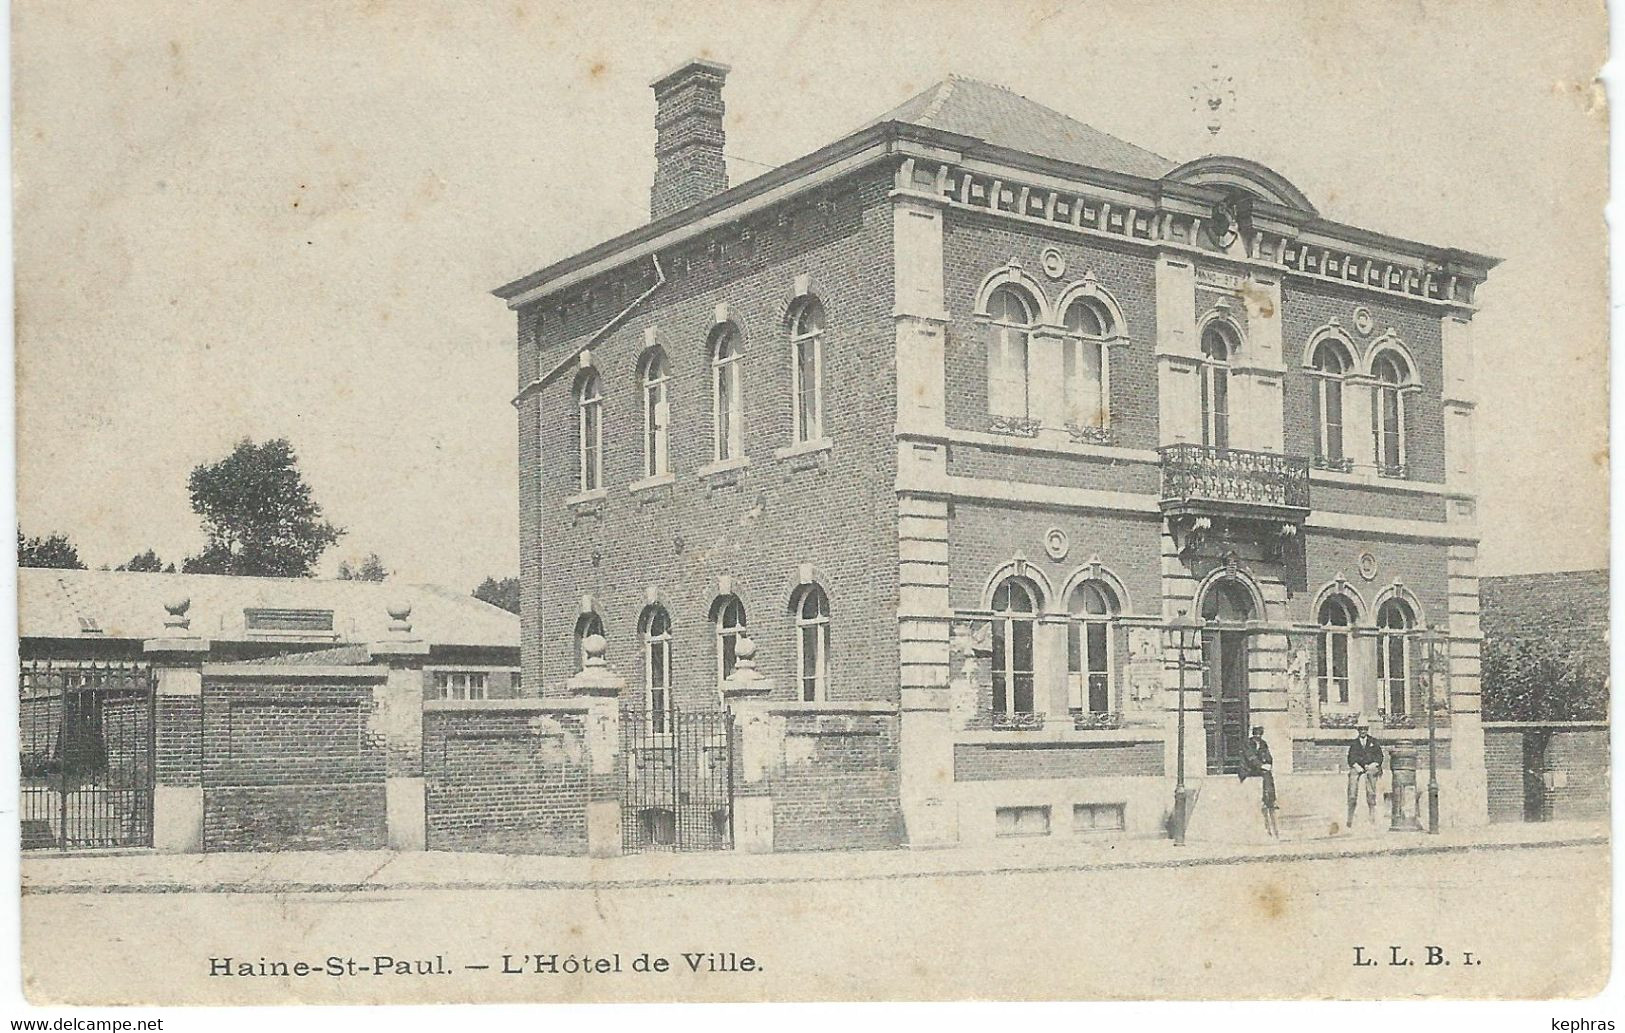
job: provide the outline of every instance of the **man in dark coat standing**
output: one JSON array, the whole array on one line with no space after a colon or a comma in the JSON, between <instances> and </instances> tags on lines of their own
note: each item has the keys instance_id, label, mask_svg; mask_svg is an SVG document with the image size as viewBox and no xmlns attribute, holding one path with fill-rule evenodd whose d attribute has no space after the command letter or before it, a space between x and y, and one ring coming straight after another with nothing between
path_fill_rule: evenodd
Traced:
<instances>
[{"instance_id":1,"label":"man in dark coat standing","mask_svg":"<svg viewBox=\"0 0 1625 1033\"><path fill-rule=\"evenodd\" d=\"M1382 747L1369 735L1369 726L1362 724L1357 729L1357 735L1347 754L1348 775L1347 794L1347 827L1352 829L1360 787L1363 781L1368 807L1368 812L1372 825L1376 826L1376 784L1382 775L1383 757Z\"/></svg>"},{"instance_id":2,"label":"man in dark coat standing","mask_svg":"<svg viewBox=\"0 0 1625 1033\"><path fill-rule=\"evenodd\" d=\"M1243 783L1248 777L1257 776L1262 780L1261 808L1264 818L1266 832L1273 838L1280 838L1276 818L1277 803L1276 789L1273 777L1273 758L1269 747L1263 736L1263 726L1253 726L1251 735L1243 747L1238 777Z\"/></svg>"}]
</instances>

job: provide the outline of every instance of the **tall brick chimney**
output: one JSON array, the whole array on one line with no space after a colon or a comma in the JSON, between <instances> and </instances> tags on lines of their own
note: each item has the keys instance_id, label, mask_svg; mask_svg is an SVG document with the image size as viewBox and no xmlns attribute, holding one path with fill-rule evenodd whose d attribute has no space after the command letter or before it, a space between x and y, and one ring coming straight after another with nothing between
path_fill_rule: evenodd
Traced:
<instances>
[{"instance_id":1,"label":"tall brick chimney","mask_svg":"<svg viewBox=\"0 0 1625 1033\"><path fill-rule=\"evenodd\" d=\"M656 169L651 194L651 217L654 221L728 189L723 153L724 141L722 88L729 66L696 58L651 83L656 99Z\"/></svg>"}]
</instances>

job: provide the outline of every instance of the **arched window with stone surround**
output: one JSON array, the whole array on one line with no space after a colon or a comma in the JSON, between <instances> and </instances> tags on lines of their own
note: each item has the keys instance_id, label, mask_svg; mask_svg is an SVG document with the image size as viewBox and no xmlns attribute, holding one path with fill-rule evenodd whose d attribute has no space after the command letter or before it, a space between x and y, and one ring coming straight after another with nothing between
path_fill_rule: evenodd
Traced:
<instances>
[{"instance_id":1,"label":"arched window with stone surround","mask_svg":"<svg viewBox=\"0 0 1625 1033\"><path fill-rule=\"evenodd\" d=\"M728 595L719 598L713 608L713 616L716 634L716 646L719 682L731 676L734 672L738 656L738 642L747 635L745 609L738 596Z\"/></svg>"},{"instance_id":2,"label":"arched window with stone surround","mask_svg":"<svg viewBox=\"0 0 1625 1033\"><path fill-rule=\"evenodd\" d=\"M1111 313L1095 298L1083 297L1073 302L1064 314L1065 335L1063 357L1063 391L1067 422L1078 427L1102 429L1109 424L1109 350L1107 342L1116 332Z\"/></svg>"},{"instance_id":3,"label":"arched window with stone surround","mask_svg":"<svg viewBox=\"0 0 1625 1033\"><path fill-rule=\"evenodd\" d=\"M1393 350L1384 350L1374 360L1371 369L1376 382L1373 394L1372 415L1375 461L1379 475L1391 477L1406 477L1406 452L1405 429L1406 420L1405 389L1411 381L1411 370L1403 357Z\"/></svg>"},{"instance_id":4,"label":"arched window with stone surround","mask_svg":"<svg viewBox=\"0 0 1625 1033\"><path fill-rule=\"evenodd\" d=\"M1313 351L1310 378L1311 417L1315 433L1314 458L1316 465L1331 469L1345 469L1347 465L1345 455L1343 405L1344 379L1352 367L1352 361L1346 348L1337 339L1329 338L1318 343Z\"/></svg>"},{"instance_id":5,"label":"arched window with stone surround","mask_svg":"<svg viewBox=\"0 0 1625 1033\"><path fill-rule=\"evenodd\" d=\"M798 674L799 699L805 703L828 699L830 626L831 614L827 593L816 584L808 584L799 591L792 601L797 630Z\"/></svg>"},{"instance_id":6,"label":"arched window with stone surround","mask_svg":"<svg viewBox=\"0 0 1625 1033\"><path fill-rule=\"evenodd\" d=\"M670 416L668 392L669 371L665 352L657 347L646 353L640 367L640 379L643 397L644 421L644 476L649 477L665 474L669 470L668 441Z\"/></svg>"},{"instance_id":7,"label":"arched window with stone surround","mask_svg":"<svg viewBox=\"0 0 1625 1033\"><path fill-rule=\"evenodd\" d=\"M1403 599L1391 598L1378 607L1377 670L1380 706L1391 716L1404 716L1410 713L1409 684L1412 661L1412 638L1416 623L1415 613Z\"/></svg>"},{"instance_id":8,"label":"arched window with stone surround","mask_svg":"<svg viewBox=\"0 0 1625 1033\"><path fill-rule=\"evenodd\" d=\"M743 454L743 415L742 350L740 334L732 323L723 323L712 332L709 349L712 373L714 431L713 436L713 456L718 461L734 459Z\"/></svg>"},{"instance_id":9,"label":"arched window with stone surround","mask_svg":"<svg viewBox=\"0 0 1625 1033\"><path fill-rule=\"evenodd\" d=\"M1318 698L1321 705L1346 706L1350 703L1350 662L1351 638L1354 616L1352 608L1346 600L1339 596L1332 596L1323 602L1317 615L1320 628L1317 653Z\"/></svg>"},{"instance_id":10,"label":"arched window with stone surround","mask_svg":"<svg viewBox=\"0 0 1625 1033\"><path fill-rule=\"evenodd\" d=\"M790 319L793 421L793 443L800 444L816 441L824 437L823 374L825 315L823 306L816 297L808 297L796 304Z\"/></svg>"},{"instance_id":11,"label":"arched window with stone surround","mask_svg":"<svg viewBox=\"0 0 1625 1033\"><path fill-rule=\"evenodd\" d=\"M1221 450L1230 448L1229 405L1229 380L1230 364L1237 350L1237 340L1234 330L1224 323L1215 321L1204 330L1201 343L1203 359L1201 366L1201 397L1202 441L1204 445Z\"/></svg>"},{"instance_id":12,"label":"arched window with stone surround","mask_svg":"<svg viewBox=\"0 0 1625 1033\"><path fill-rule=\"evenodd\" d=\"M596 371L588 370L583 372L578 381L575 394L578 411L578 454L579 487L581 491L592 491L602 486L602 455L603 435L600 379Z\"/></svg>"},{"instance_id":13,"label":"arched window with stone surround","mask_svg":"<svg viewBox=\"0 0 1625 1033\"><path fill-rule=\"evenodd\" d=\"M996 716L1035 713L1035 638L1040 595L1035 585L1025 578L1012 576L1003 580L994 591L992 601L992 667L993 711Z\"/></svg>"},{"instance_id":14,"label":"arched window with stone surround","mask_svg":"<svg viewBox=\"0 0 1625 1033\"><path fill-rule=\"evenodd\" d=\"M645 706L650 731L656 734L663 734L668 730L672 711L672 683L671 655L672 633L670 618L664 607L653 605L646 608L640 622L640 632L643 643Z\"/></svg>"},{"instance_id":15,"label":"arched window with stone surround","mask_svg":"<svg viewBox=\"0 0 1625 1033\"><path fill-rule=\"evenodd\" d=\"M1102 581L1090 580L1079 583L1071 592L1068 602L1068 673L1069 707L1074 711L1102 715L1112 710L1111 679L1113 668L1112 644L1115 620L1120 604L1111 588Z\"/></svg>"},{"instance_id":16,"label":"arched window with stone surround","mask_svg":"<svg viewBox=\"0 0 1625 1033\"><path fill-rule=\"evenodd\" d=\"M1005 283L994 290L987 299L988 405L990 415L1024 419L1029 416L1029 340L1038 307L1022 289Z\"/></svg>"}]
</instances>

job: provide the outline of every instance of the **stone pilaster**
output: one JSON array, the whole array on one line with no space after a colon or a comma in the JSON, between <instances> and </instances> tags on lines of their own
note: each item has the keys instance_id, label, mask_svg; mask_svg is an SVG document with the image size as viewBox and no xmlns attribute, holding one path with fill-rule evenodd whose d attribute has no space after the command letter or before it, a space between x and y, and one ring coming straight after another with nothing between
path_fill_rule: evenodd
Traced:
<instances>
[{"instance_id":1,"label":"stone pilaster","mask_svg":"<svg viewBox=\"0 0 1625 1033\"><path fill-rule=\"evenodd\" d=\"M1199 378L1200 351L1195 328L1195 267L1187 257L1165 255L1158 258L1156 268L1157 341L1156 346L1158 373L1159 430L1161 445L1201 441Z\"/></svg>"}]
</instances>

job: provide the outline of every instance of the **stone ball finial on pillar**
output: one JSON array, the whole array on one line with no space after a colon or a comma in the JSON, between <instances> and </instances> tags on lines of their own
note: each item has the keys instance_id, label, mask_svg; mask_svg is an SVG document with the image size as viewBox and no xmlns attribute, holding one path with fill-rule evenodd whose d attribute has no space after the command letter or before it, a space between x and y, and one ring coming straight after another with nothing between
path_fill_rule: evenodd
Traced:
<instances>
[{"instance_id":1,"label":"stone ball finial on pillar","mask_svg":"<svg viewBox=\"0 0 1625 1033\"><path fill-rule=\"evenodd\" d=\"M190 621L187 615L191 602L189 597L183 594L169 598L163 604L167 614L164 627L172 629L189 629Z\"/></svg>"},{"instance_id":2,"label":"stone ball finial on pillar","mask_svg":"<svg viewBox=\"0 0 1625 1033\"><path fill-rule=\"evenodd\" d=\"M412 631L412 626L409 620L412 610L411 604L403 600L396 600L387 606L387 611L391 619L389 630L393 632L406 633Z\"/></svg>"},{"instance_id":3,"label":"stone ball finial on pillar","mask_svg":"<svg viewBox=\"0 0 1625 1033\"><path fill-rule=\"evenodd\" d=\"M585 637L582 644L586 655L583 664L584 668L606 666L605 655L607 647L607 640L603 635L594 633Z\"/></svg>"},{"instance_id":4,"label":"stone ball finial on pillar","mask_svg":"<svg viewBox=\"0 0 1625 1033\"><path fill-rule=\"evenodd\" d=\"M617 675L609 669L605 656L607 641L602 634L591 634L582 639L582 648L585 654L581 670L567 681L567 686L574 695L594 697L616 697L625 685L625 679Z\"/></svg>"},{"instance_id":5,"label":"stone ball finial on pillar","mask_svg":"<svg viewBox=\"0 0 1625 1033\"><path fill-rule=\"evenodd\" d=\"M722 691L726 701L766 697L772 693L773 680L764 676L758 669L756 660L757 646L748 635L740 635L735 644L735 663L733 671L722 683Z\"/></svg>"}]
</instances>

